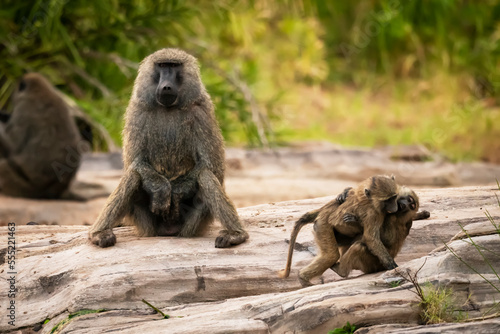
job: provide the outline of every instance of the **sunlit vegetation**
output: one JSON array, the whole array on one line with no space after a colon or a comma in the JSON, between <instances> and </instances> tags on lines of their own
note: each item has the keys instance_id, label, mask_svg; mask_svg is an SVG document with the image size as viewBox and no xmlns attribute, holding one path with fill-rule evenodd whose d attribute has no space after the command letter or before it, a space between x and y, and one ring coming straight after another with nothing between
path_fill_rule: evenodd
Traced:
<instances>
[{"instance_id":1,"label":"sunlit vegetation","mask_svg":"<svg viewBox=\"0 0 500 334\"><path fill-rule=\"evenodd\" d=\"M138 63L145 56L162 47L177 47L185 49L199 58L204 82L216 105L216 113L225 137L230 145L267 146L282 145L299 140L327 140L345 145L365 146L420 143L455 160L482 159L499 162L500 156L500 0L481 1L403 0L349 1L291 0L269 1L161 1L141 0L119 1L46 0L26 1L3 0L0 11L0 108L10 110L9 99L17 78L25 71L39 71L79 104L90 116L105 126L119 144L123 114L129 98Z\"/></svg>"}]
</instances>

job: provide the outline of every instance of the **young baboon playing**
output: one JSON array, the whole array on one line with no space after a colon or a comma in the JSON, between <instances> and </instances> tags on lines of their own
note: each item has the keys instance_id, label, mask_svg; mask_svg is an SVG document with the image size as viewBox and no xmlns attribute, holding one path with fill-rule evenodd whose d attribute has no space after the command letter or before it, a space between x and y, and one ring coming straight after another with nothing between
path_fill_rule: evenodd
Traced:
<instances>
[{"instance_id":1,"label":"young baboon playing","mask_svg":"<svg viewBox=\"0 0 500 334\"><path fill-rule=\"evenodd\" d=\"M74 121L70 116L68 107L51 84L42 75L35 73L30 73L23 76L13 95L14 110L11 115L4 117L6 123L0 123L0 191L6 195L33 198L44 198L51 199L61 197L67 190L76 173L80 163L80 154L78 154L79 133Z\"/></svg>"},{"instance_id":2,"label":"young baboon playing","mask_svg":"<svg viewBox=\"0 0 500 334\"><path fill-rule=\"evenodd\" d=\"M361 233L368 248L381 262L387 269L395 268L396 264L380 240L380 231L386 214L396 212L398 208L396 200L397 194L397 185L393 177L381 176L374 176L362 182L354 189L350 189L344 203L340 204L338 199L331 201L318 210L314 226L314 235L318 250L318 254L311 263L299 272L299 280L303 286L311 285L310 279L320 275L327 269L334 265L340 257L339 246L335 236L336 232L346 238L353 238ZM292 255L296 237L301 228L317 213L314 212L305 215L295 223L290 240L290 245L286 268L279 276L288 277L290 271ZM358 220L345 219L355 215Z\"/></svg>"},{"instance_id":3,"label":"young baboon playing","mask_svg":"<svg viewBox=\"0 0 500 334\"><path fill-rule=\"evenodd\" d=\"M412 224L413 220L425 219L430 216L429 212L425 210L417 213L419 204L417 195L410 188L398 186L397 198L398 210L394 213L387 214L384 220L380 233L381 240L392 258L394 258L400 250ZM334 227L334 236L340 255L339 263L331 267L345 278L352 269L359 269L367 273L383 270L385 269L378 258L369 251L366 245L360 242L363 236L363 233L347 235L339 233ZM286 269L282 277L287 277L290 271L293 249L298 233L303 226L316 220L322 210L335 210L343 203L352 191L352 188L346 188L336 199L330 202L323 207L309 212L305 214L295 223L290 240L290 244ZM342 218L342 222L347 224L351 223L355 225L360 224L358 217L346 213ZM340 263L342 263L342 268L338 269ZM364 254L370 254L366 257L363 259ZM353 268L349 265L354 261ZM364 246L360 251L360 246ZM348 271L346 275L342 273ZM353 244L357 246L352 248Z\"/></svg>"},{"instance_id":4,"label":"young baboon playing","mask_svg":"<svg viewBox=\"0 0 500 334\"><path fill-rule=\"evenodd\" d=\"M89 232L89 237L93 243L101 247L113 246L117 241L112 230L125 216L129 217L141 236L172 236L191 237L196 235L216 217L226 229L221 231L215 241L215 247L227 247L244 242L249 236L240 223L235 207L224 191L224 152L223 139L215 117L213 104L201 80L197 60L186 52L176 49L162 49L148 56L142 61L134 84L133 93L125 115L124 142L123 154L125 172L118 186L108 199L107 203Z\"/></svg>"},{"instance_id":5,"label":"young baboon playing","mask_svg":"<svg viewBox=\"0 0 500 334\"><path fill-rule=\"evenodd\" d=\"M398 196L397 198L398 208L397 212L386 215L380 233L380 239L392 258L395 258L401 249L405 240L409 233L413 220L425 219L430 216L429 211L425 211L418 212L419 206L419 200L414 191L404 186L398 187ZM364 240L364 236L361 234L352 239L352 242L344 242L339 248L341 255L339 261L331 268L338 274L343 277L347 277L354 268L362 271L366 274L381 271L385 269L379 259L370 252ZM352 223L357 223L358 217L353 216L349 216L345 219Z\"/></svg>"}]
</instances>

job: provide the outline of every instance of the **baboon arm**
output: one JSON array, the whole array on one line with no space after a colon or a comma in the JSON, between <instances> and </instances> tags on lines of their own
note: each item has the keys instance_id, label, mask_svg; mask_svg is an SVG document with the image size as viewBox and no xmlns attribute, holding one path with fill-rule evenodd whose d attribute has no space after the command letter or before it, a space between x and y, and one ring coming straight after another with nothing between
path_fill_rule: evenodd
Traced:
<instances>
[{"instance_id":1,"label":"baboon arm","mask_svg":"<svg viewBox=\"0 0 500 334\"><path fill-rule=\"evenodd\" d=\"M363 236L363 240L371 253L377 257L386 269L393 269L397 267L397 265L394 260L391 256L382 242L380 236L380 232L383 222L383 216L382 219L373 221L369 224L365 224L364 229Z\"/></svg>"},{"instance_id":2,"label":"baboon arm","mask_svg":"<svg viewBox=\"0 0 500 334\"><path fill-rule=\"evenodd\" d=\"M8 157L12 151L12 146L5 132L3 125L0 125L0 158L3 157Z\"/></svg>"},{"instance_id":3,"label":"baboon arm","mask_svg":"<svg viewBox=\"0 0 500 334\"><path fill-rule=\"evenodd\" d=\"M339 205L344 203L346 200L352 187L346 187L343 192L336 197L336 201L337 201Z\"/></svg>"},{"instance_id":4,"label":"baboon arm","mask_svg":"<svg viewBox=\"0 0 500 334\"><path fill-rule=\"evenodd\" d=\"M137 172L140 176L143 183L143 186L147 192L153 193L164 186L166 184L170 184L169 180L165 177L161 175L147 162L144 159L138 158L131 164L130 169Z\"/></svg>"}]
</instances>

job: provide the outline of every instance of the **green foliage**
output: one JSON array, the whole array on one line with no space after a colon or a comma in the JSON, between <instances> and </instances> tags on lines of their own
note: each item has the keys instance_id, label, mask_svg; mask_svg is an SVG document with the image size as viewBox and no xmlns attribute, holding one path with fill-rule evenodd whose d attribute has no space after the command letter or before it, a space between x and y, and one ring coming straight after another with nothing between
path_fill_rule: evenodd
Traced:
<instances>
[{"instance_id":1,"label":"green foliage","mask_svg":"<svg viewBox=\"0 0 500 334\"><path fill-rule=\"evenodd\" d=\"M457 309L456 302L453 297L453 289L442 287L436 287L429 283L428 283L422 287L423 294L419 305L422 310L421 314L423 321L427 324L434 324L446 322L458 322L463 321L466 317L466 313L459 309Z\"/></svg>"},{"instance_id":2,"label":"green foliage","mask_svg":"<svg viewBox=\"0 0 500 334\"><path fill-rule=\"evenodd\" d=\"M436 0L422 1L384 0L370 1L356 0L347 2L343 1L326 1L314 0L314 5L317 15L327 31L325 39L334 67L341 70L333 75L346 77L356 83L363 79L363 73L371 71L375 69L383 73L397 76L420 75L429 74L435 64L450 70L466 70L487 75L498 71L498 64L497 60L500 55L500 28L497 23L500 17L500 1L470 1L464 0L450 1Z\"/></svg>"},{"instance_id":3,"label":"green foliage","mask_svg":"<svg viewBox=\"0 0 500 334\"><path fill-rule=\"evenodd\" d=\"M75 100L93 118L105 126L116 141L120 141L123 117L140 60L155 50L165 47L179 47L187 50L200 60L203 80L215 103L217 117L228 143L262 146L284 143L299 139L327 139L346 145L424 144L434 150L443 151L453 159L483 159L500 162L500 84L500 1L384 0L365 1L277 0L167 1L139 0L116 1L50 0L3 0L0 12L0 109L11 109L10 98L17 79L26 71L38 71Z\"/></svg>"},{"instance_id":4,"label":"green foliage","mask_svg":"<svg viewBox=\"0 0 500 334\"><path fill-rule=\"evenodd\" d=\"M340 328L337 328L332 331L329 331L328 334L352 334L356 330L356 326L354 325L352 325L348 322L347 321L346 325Z\"/></svg>"},{"instance_id":5,"label":"green foliage","mask_svg":"<svg viewBox=\"0 0 500 334\"><path fill-rule=\"evenodd\" d=\"M178 47L186 49L199 58L204 81L215 102L217 115L224 135L229 141L248 143L256 146L266 144L272 136L270 121L275 117L275 108L284 92L297 80L315 82L324 79L327 71L315 20L302 19L282 6L264 3L225 1L214 4L200 0L191 2L138 0L101 2L95 1L41 0L23 1L5 0L0 11L0 58L4 60L0 64L0 109L10 108L9 100L17 79L26 71L38 71L73 98L96 120L106 126L116 140L120 138L123 114L126 107L139 61L156 50L165 47Z\"/></svg>"}]
</instances>

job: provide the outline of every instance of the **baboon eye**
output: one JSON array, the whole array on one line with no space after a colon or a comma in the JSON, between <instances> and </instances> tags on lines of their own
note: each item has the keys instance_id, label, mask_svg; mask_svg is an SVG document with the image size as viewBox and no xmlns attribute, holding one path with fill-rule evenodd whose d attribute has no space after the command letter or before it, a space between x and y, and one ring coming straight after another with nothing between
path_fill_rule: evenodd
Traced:
<instances>
[{"instance_id":1,"label":"baboon eye","mask_svg":"<svg viewBox=\"0 0 500 334\"><path fill-rule=\"evenodd\" d=\"M413 197L412 196L408 196L408 199L409 203L413 203L414 201Z\"/></svg>"},{"instance_id":2,"label":"baboon eye","mask_svg":"<svg viewBox=\"0 0 500 334\"><path fill-rule=\"evenodd\" d=\"M160 68L173 67L177 67L181 65L182 64L177 63L165 62L161 63L158 63L158 65Z\"/></svg>"},{"instance_id":3,"label":"baboon eye","mask_svg":"<svg viewBox=\"0 0 500 334\"><path fill-rule=\"evenodd\" d=\"M19 91L22 91L26 89L26 84L24 80L22 80L19 84Z\"/></svg>"}]
</instances>

